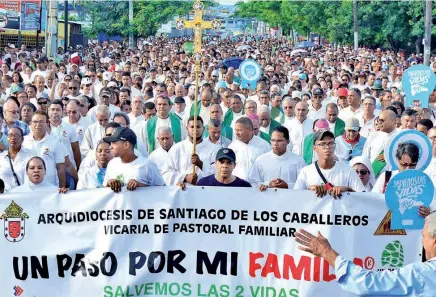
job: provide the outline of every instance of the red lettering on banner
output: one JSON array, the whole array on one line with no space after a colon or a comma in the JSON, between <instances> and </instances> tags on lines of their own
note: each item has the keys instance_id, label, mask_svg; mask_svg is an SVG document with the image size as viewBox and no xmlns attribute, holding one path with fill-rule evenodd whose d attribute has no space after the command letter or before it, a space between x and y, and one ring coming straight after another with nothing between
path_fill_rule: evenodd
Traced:
<instances>
[{"instance_id":1,"label":"red lettering on banner","mask_svg":"<svg viewBox=\"0 0 436 297\"><path fill-rule=\"evenodd\" d=\"M274 273L274 277L280 279L281 277L281 275L279 269L278 259L277 255L270 253L269 253L261 274L262 277L268 277L266 276L270 273Z\"/></svg>"},{"instance_id":2,"label":"red lettering on banner","mask_svg":"<svg viewBox=\"0 0 436 297\"><path fill-rule=\"evenodd\" d=\"M252 277L256 277L256 273L255 271L262 268L262 267L260 264L256 263L256 260L264 257L265 256L261 253L251 253L250 251L249 256L249 275Z\"/></svg>"},{"instance_id":3,"label":"red lettering on banner","mask_svg":"<svg viewBox=\"0 0 436 297\"><path fill-rule=\"evenodd\" d=\"M283 257L283 267L279 263L279 259L277 255L270 252L266 257L264 264L258 262L259 259L264 259L264 253L249 253L249 275L252 277L256 277L256 271L261 270L260 276L264 278L268 277L268 275L272 273L276 279L289 279L319 282L321 281L321 273L323 282L329 282L335 280L336 276L330 273L330 267L328 262L318 257L302 256L298 259L298 262L294 256L285 254Z\"/></svg>"}]
</instances>

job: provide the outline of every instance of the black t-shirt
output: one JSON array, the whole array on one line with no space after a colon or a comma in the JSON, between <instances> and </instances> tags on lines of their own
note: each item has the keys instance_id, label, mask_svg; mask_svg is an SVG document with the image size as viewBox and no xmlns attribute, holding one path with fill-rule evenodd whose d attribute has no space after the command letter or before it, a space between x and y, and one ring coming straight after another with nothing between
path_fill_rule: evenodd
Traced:
<instances>
[{"instance_id":1,"label":"black t-shirt","mask_svg":"<svg viewBox=\"0 0 436 297\"><path fill-rule=\"evenodd\" d=\"M196 185L199 186L214 186L233 187L251 187L251 184L244 180L237 177L236 177L234 181L228 184L224 184L216 180L215 175L210 175L199 180Z\"/></svg>"}]
</instances>

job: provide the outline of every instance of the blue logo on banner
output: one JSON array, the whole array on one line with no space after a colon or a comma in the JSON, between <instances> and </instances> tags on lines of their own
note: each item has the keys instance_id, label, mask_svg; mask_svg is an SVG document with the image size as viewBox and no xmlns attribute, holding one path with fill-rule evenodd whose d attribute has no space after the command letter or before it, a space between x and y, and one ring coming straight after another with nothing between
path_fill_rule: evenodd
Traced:
<instances>
[{"instance_id":1,"label":"blue logo on banner","mask_svg":"<svg viewBox=\"0 0 436 297\"><path fill-rule=\"evenodd\" d=\"M245 60L240 64L239 69L239 73L241 77L242 81L241 82L241 88L245 88L253 90L256 88L257 82L261 76L262 73L261 68L259 64L253 60Z\"/></svg>"},{"instance_id":2,"label":"blue logo on banner","mask_svg":"<svg viewBox=\"0 0 436 297\"><path fill-rule=\"evenodd\" d=\"M429 176L421 171L415 170L405 170L391 178L386 189L385 195L385 199L388 207L392 213L391 230L402 229L422 229L424 225L424 218L418 214L418 207L422 205L427 207L432 203L434 192L434 186Z\"/></svg>"},{"instance_id":3,"label":"blue logo on banner","mask_svg":"<svg viewBox=\"0 0 436 297\"><path fill-rule=\"evenodd\" d=\"M397 148L399 144L407 142L408 143L412 143L418 146L419 150L419 159L417 165L415 169L417 170L424 171L428 167L431 162L432 156L432 147L431 143L429 139L426 135L421 132L414 130L404 130L390 138L385 147L385 156L387 164L390 166L390 170L398 170L398 161L396 157Z\"/></svg>"},{"instance_id":4,"label":"blue logo on banner","mask_svg":"<svg viewBox=\"0 0 436 297\"><path fill-rule=\"evenodd\" d=\"M406 107L415 107L428 108L429 102L429 95L433 92L436 85L436 77L433 71L430 67L423 65L416 65L409 68L405 71L403 75L402 82L403 91L406 93L405 102Z\"/></svg>"}]
</instances>

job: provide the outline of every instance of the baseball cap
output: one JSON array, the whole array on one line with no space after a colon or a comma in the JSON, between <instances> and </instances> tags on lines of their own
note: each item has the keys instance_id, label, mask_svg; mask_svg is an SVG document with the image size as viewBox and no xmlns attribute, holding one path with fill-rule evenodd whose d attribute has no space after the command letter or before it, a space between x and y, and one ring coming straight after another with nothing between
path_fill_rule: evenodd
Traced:
<instances>
[{"instance_id":1,"label":"baseball cap","mask_svg":"<svg viewBox=\"0 0 436 297\"><path fill-rule=\"evenodd\" d=\"M335 139L334 134L328 130L320 130L316 132L315 131L313 138L313 144L317 143L316 142L316 141L321 140L325 137L328 136L334 139Z\"/></svg>"},{"instance_id":2,"label":"baseball cap","mask_svg":"<svg viewBox=\"0 0 436 297\"><path fill-rule=\"evenodd\" d=\"M112 74L109 72L104 72L103 75L103 80L110 81L112 77Z\"/></svg>"},{"instance_id":3,"label":"baseball cap","mask_svg":"<svg viewBox=\"0 0 436 297\"><path fill-rule=\"evenodd\" d=\"M374 81L374 84L372 88L374 90L380 90L384 89L382 87L382 81L379 79L378 79Z\"/></svg>"},{"instance_id":4,"label":"baseball cap","mask_svg":"<svg viewBox=\"0 0 436 297\"><path fill-rule=\"evenodd\" d=\"M135 133L130 128L124 127L119 127L114 130L114 131L111 136L102 138L104 141L110 143L120 141L125 141L129 142L133 145L136 145L137 141L137 138Z\"/></svg>"},{"instance_id":5,"label":"baseball cap","mask_svg":"<svg viewBox=\"0 0 436 297\"><path fill-rule=\"evenodd\" d=\"M291 97L293 98L297 98L301 99L301 92L299 91L294 91L291 93Z\"/></svg>"},{"instance_id":6,"label":"baseball cap","mask_svg":"<svg viewBox=\"0 0 436 297\"><path fill-rule=\"evenodd\" d=\"M339 88L338 91L338 97L347 97L348 95L348 90L345 88Z\"/></svg>"},{"instance_id":7,"label":"baseball cap","mask_svg":"<svg viewBox=\"0 0 436 297\"><path fill-rule=\"evenodd\" d=\"M216 161L223 159L227 159L233 163L237 162L236 161L236 156L233 150L228 148L222 148L217 152L216 157Z\"/></svg>"},{"instance_id":8,"label":"baseball cap","mask_svg":"<svg viewBox=\"0 0 436 297\"><path fill-rule=\"evenodd\" d=\"M115 72L119 72L123 71L122 67L119 65L117 65L114 70Z\"/></svg>"},{"instance_id":9,"label":"baseball cap","mask_svg":"<svg viewBox=\"0 0 436 297\"><path fill-rule=\"evenodd\" d=\"M110 81L107 85L107 87L118 87L116 82L112 81Z\"/></svg>"},{"instance_id":10,"label":"baseball cap","mask_svg":"<svg viewBox=\"0 0 436 297\"><path fill-rule=\"evenodd\" d=\"M219 74L218 70L213 70L211 75L214 77L214 76L217 77L219 76Z\"/></svg>"},{"instance_id":11,"label":"baseball cap","mask_svg":"<svg viewBox=\"0 0 436 297\"><path fill-rule=\"evenodd\" d=\"M274 71L274 70L273 66L267 66L265 69L266 72Z\"/></svg>"},{"instance_id":12,"label":"baseball cap","mask_svg":"<svg viewBox=\"0 0 436 297\"><path fill-rule=\"evenodd\" d=\"M313 95L323 95L324 93L322 89L320 88L316 88L318 89L313 90Z\"/></svg>"},{"instance_id":13,"label":"baseball cap","mask_svg":"<svg viewBox=\"0 0 436 297\"><path fill-rule=\"evenodd\" d=\"M37 59L36 62L37 64L44 63L45 59L44 61L44 58L41 57Z\"/></svg>"},{"instance_id":14,"label":"baseball cap","mask_svg":"<svg viewBox=\"0 0 436 297\"><path fill-rule=\"evenodd\" d=\"M174 102L175 103L185 103L185 99L183 97L179 96L177 97L175 97Z\"/></svg>"},{"instance_id":15,"label":"baseball cap","mask_svg":"<svg viewBox=\"0 0 436 297\"><path fill-rule=\"evenodd\" d=\"M299 79L302 80L306 80L307 79L307 75L305 73L301 73L300 75L299 73Z\"/></svg>"},{"instance_id":16,"label":"baseball cap","mask_svg":"<svg viewBox=\"0 0 436 297\"><path fill-rule=\"evenodd\" d=\"M317 129L315 130L328 130L329 128L329 124L327 120L325 119L321 119L317 120L314 127Z\"/></svg>"},{"instance_id":17,"label":"baseball cap","mask_svg":"<svg viewBox=\"0 0 436 297\"><path fill-rule=\"evenodd\" d=\"M84 85L92 84L92 81L90 77L84 77L83 79L82 77L81 84Z\"/></svg>"},{"instance_id":18,"label":"baseball cap","mask_svg":"<svg viewBox=\"0 0 436 297\"><path fill-rule=\"evenodd\" d=\"M345 130L350 130L359 131L360 127L360 124L358 119L357 118L351 117L352 118L348 118L345 123Z\"/></svg>"}]
</instances>

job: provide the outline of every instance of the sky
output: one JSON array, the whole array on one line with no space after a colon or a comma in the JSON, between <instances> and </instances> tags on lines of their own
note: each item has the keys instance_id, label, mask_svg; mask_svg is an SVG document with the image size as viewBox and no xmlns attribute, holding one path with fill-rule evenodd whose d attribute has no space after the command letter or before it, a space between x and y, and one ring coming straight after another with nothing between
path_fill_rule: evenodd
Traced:
<instances>
[{"instance_id":1,"label":"sky","mask_svg":"<svg viewBox=\"0 0 436 297\"><path fill-rule=\"evenodd\" d=\"M233 5L239 1L240 0L219 0L219 2L218 0L219 4L224 5Z\"/></svg>"}]
</instances>

